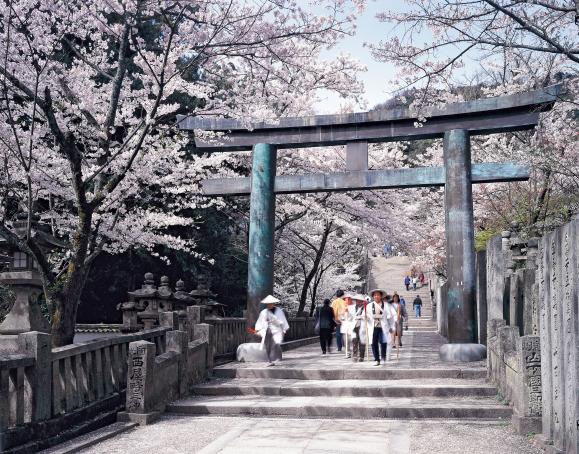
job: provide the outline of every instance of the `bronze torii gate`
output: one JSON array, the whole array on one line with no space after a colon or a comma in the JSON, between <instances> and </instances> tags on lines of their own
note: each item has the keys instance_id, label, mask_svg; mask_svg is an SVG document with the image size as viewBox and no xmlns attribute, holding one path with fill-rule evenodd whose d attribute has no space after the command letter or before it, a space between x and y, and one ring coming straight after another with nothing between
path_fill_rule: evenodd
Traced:
<instances>
[{"instance_id":1,"label":"bronze torii gate","mask_svg":"<svg viewBox=\"0 0 579 454\"><path fill-rule=\"evenodd\" d=\"M511 163L471 164L470 136L531 129L537 125L540 112L550 109L558 96L561 88L557 85L525 93L445 105L428 111L423 127L414 127L417 117L406 108L340 115L323 115L295 118L283 118L277 123L257 123L251 131L237 121L226 119L206 119L181 116L177 119L182 130L205 130L225 133L222 138L210 140L195 137L196 147L208 151L230 151L253 150L252 177L204 180L202 190L206 196L250 195L250 216L247 321L252 327L258 314L259 302L273 291L274 218L275 194L434 186L445 186L445 218L448 276L447 313L439 316L448 317L448 337L450 343L476 343L475 259L472 190L472 183L520 181L529 179L528 166ZM444 138L444 167L434 167L384 170L368 170L368 142L377 142L428 139ZM346 173L275 176L277 148L317 147L346 144Z\"/></svg>"}]
</instances>

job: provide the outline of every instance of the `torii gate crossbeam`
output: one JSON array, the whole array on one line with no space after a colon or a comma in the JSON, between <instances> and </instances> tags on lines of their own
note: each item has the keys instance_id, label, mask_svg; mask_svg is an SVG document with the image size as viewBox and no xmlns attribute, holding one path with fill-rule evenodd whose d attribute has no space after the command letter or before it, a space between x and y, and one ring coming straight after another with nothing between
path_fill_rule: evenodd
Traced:
<instances>
[{"instance_id":1,"label":"torii gate crossbeam","mask_svg":"<svg viewBox=\"0 0 579 454\"><path fill-rule=\"evenodd\" d=\"M276 123L257 123L249 130L246 125L234 120L179 117L179 126L185 130L208 130L223 134L210 141L200 134L195 137L196 147L206 151L222 151L253 150L252 178L206 180L201 185L207 196L226 195L250 195L250 214L247 322L252 326L257 316L260 300L273 291L273 252L275 194L340 190L382 189L392 187L445 186L445 225L446 229L448 289L446 314L439 314L448 318L448 339L452 344L477 343L475 287L475 265L472 184L477 182L516 181L528 179L527 166L510 163L471 164L470 135L476 135L532 129L538 124L540 112L550 109L560 94L561 86L553 86L531 92L446 105L426 112L426 123L416 128L417 115L406 109L383 110L354 114L285 118ZM426 139L424 138L444 138L444 168L393 169L380 171L367 170L367 142ZM277 148L315 147L347 144L347 172L321 175L275 176Z\"/></svg>"}]
</instances>

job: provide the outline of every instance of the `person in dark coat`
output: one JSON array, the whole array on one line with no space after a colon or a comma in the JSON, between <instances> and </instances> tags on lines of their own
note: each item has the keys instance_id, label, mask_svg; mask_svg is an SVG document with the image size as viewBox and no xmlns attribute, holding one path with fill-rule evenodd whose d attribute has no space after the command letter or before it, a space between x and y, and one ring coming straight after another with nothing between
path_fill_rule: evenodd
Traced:
<instances>
[{"instance_id":1,"label":"person in dark coat","mask_svg":"<svg viewBox=\"0 0 579 454\"><path fill-rule=\"evenodd\" d=\"M417 295L413 302L413 306L415 311L415 318L421 318L421 312L422 304L423 304L421 299L419 295Z\"/></svg>"},{"instance_id":2,"label":"person in dark coat","mask_svg":"<svg viewBox=\"0 0 579 454\"><path fill-rule=\"evenodd\" d=\"M331 352L330 349L332 337L332 332L335 325L334 316L334 312L331 307L329 299L325 299L322 307L318 308L316 315L316 324L319 324L319 333L320 343L323 355Z\"/></svg>"}]
</instances>

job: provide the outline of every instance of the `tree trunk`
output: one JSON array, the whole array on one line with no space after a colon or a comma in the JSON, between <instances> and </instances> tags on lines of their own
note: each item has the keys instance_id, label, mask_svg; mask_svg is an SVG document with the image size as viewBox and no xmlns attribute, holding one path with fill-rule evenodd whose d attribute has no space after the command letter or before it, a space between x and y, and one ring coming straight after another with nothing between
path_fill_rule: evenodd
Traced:
<instances>
[{"instance_id":1,"label":"tree trunk","mask_svg":"<svg viewBox=\"0 0 579 454\"><path fill-rule=\"evenodd\" d=\"M77 311L90 266L86 261L91 228L92 213L79 210L79 225L73 239L72 248L72 255L65 273L55 281L51 282L47 289L45 285L45 293L47 301L51 306L51 320L53 347L59 347L73 343L74 339Z\"/></svg>"},{"instance_id":2,"label":"tree trunk","mask_svg":"<svg viewBox=\"0 0 579 454\"><path fill-rule=\"evenodd\" d=\"M297 313L299 314L303 312L305 308L307 297L307 293L311 282L316 274L325 250L325 245L326 247L328 237L331 231L332 222L330 222L325 228L319 248L316 251L316 255L311 269L305 278L300 296L299 305Z\"/></svg>"},{"instance_id":3,"label":"tree trunk","mask_svg":"<svg viewBox=\"0 0 579 454\"><path fill-rule=\"evenodd\" d=\"M51 320L53 346L56 347L72 344L74 340L77 311L87 274L82 271L76 271L67 276L65 281L60 288L55 289L54 286L50 291L51 295L50 300L52 307L52 322ZM59 282L54 285L59 286Z\"/></svg>"}]
</instances>

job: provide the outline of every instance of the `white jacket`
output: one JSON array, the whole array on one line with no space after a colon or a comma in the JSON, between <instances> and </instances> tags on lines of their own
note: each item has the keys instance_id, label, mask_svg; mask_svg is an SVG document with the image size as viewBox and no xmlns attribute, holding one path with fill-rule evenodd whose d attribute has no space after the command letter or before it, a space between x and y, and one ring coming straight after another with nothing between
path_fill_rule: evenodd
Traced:
<instances>
[{"instance_id":1,"label":"white jacket","mask_svg":"<svg viewBox=\"0 0 579 454\"><path fill-rule=\"evenodd\" d=\"M283 334L289 329L289 325L283 312L280 308L276 307L273 312L266 308L261 311L255 325L255 329L262 338L265 339L268 327L271 331L273 340L276 344L281 344L283 341Z\"/></svg>"}]
</instances>

